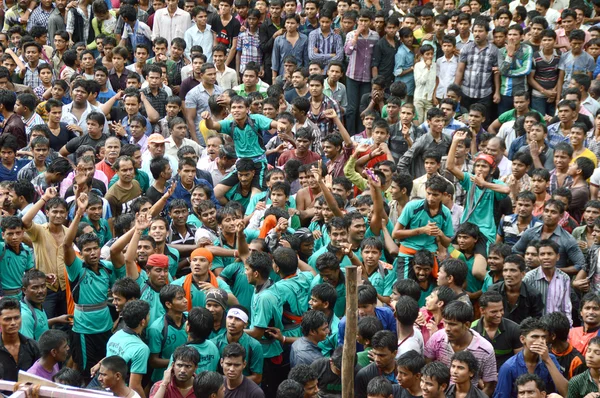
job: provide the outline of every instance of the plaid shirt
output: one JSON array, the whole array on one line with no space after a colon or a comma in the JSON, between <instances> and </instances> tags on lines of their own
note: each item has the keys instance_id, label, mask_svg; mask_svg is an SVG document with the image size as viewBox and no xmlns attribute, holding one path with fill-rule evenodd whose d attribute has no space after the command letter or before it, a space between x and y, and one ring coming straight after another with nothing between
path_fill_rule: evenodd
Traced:
<instances>
[{"instance_id":1,"label":"plaid shirt","mask_svg":"<svg viewBox=\"0 0 600 398\"><path fill-rule=\"evenodd\" d=\"M263 57L260 45L259 34L258 29L254 34L247 30L238 35L237 47L237 51L241 53L240 72L242 75L248 62L254 62L262 67Z\"/></svg>"},{"instance_id":2,"label":"plaid shirt","mask_svg":"<svg viewBox=\"0 0 600 398\"><path fill-rule=\"evenodd\" d=\"M467 44L461 49L459 57L459 62L466 64L462 84L463 94L471 98L484 98L492 94L493 86L493 68L498 67L498 59L499 55L498 48L489 42L485 47L481 49L473 42Z\"/></svg>"},{"instance_id":3,"label":"plaid shirt","mask_svg":"<svg viewBox=\"0 0 600 398\"><path fill-rule=\"evenodd\" d=\"M566 136L564 136L561 130L560 126L560 122L558 122L548 126L547 130L548 128L547 138L549 142L551 147L553 147L557 144L561 142L565 142L569 143L569 138Z\"/></svg>"},{"instance_id":4,"label":"plaid shirt","mask_svg":"<svg viewBox=\"0 0 600 398\"><path fill-rule=\"evenodd\" d=\"M29 87L33 90L42 84L37 67L32 69L27 62L26 64L26 68L24 80L24 84ZM47 63L40 59L38 66Z\"/></svg>"},{"instance_id":5,"label":"plaid shirt","mask_svg":"<svg viewBox=\"0 0 600 398\"><path fill-rule=\"evenodd\" d=\"M152 106L159 114L162 119L166 116L166 108L167 100L168 96L166 92L162 87L158 89L158 93L155 97L151 92L150 87L146 87L142 91Z\"/></svg>"},{"instance_id":6,"label":"plaid shirt","mask_svg":"<svg viewBox=\"0 0 600 398\"><path fill-rule=\"evenodd\" d=\"M564 180L563 185L559 185L558 181L558 177L556 171L556 169L553 169L550 173L550 180L548 188L549 190L550 195L553 195L556 191L557 189L562 187L569 188L573 185L573 180L571 176L567 175Z\"/></svg>"},{"instance_id":7,"label":"plaid shirt","mask_svg":"<svg viewBox=\"0 0 600 398\"><path fill-rule=\"evenodd\" d=\"M27 25L27 30L30 31L33 26L38 26L47 27L49 18L54 10L54 6L50 11L46 11L42 9L41 5L36 7L30 15ZM52 38L53 43L54 38Z\"/></svg>"},{"instance_id":8,"label":"plaid shirt","mask_svg":"<svg viewBox=\"0 0 600 398\"><path fill-rule=\"evenodd\" d=\"M324 95L323 96L321 107L318 114L314 114L312 110L312 102L311 104L311 108L308 113L308 119L315 123L319 129L320 133L320 137L315 137L315 142L321 142L322 139L330 133L339 132L333 120L328 118L324 115L324 111L328 109L334 109L338 116L341 115L339 106L335 101Z\"/></svg>"}]
</instances>

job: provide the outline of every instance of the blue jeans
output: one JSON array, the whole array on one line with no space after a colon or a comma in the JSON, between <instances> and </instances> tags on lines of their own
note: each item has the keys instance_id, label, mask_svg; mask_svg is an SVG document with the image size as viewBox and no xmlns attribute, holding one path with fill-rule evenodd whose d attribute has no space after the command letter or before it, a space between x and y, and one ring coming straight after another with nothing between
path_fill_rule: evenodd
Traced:
<instances>
[{"instance_id":1,"label":"blue jeans","mask_svg":"<svg viewBox=\"0 0 600 398\"><path fill-rule=\"evenodd\" d=\"M531 96L531 108L537 111L543 115L547 115L554 116L555 112L556 102L547 102L547 98L541 97Z\"/></svg>"}]
</instances>

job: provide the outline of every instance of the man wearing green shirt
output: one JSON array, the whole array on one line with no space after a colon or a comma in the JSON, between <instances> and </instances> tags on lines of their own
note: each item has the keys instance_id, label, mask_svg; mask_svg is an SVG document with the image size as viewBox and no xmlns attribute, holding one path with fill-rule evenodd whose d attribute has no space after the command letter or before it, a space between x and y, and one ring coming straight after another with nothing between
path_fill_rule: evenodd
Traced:
<instances>
[{"instance_id":1,"label":"man wearing green shirt","mask_svg":"<svg viewBox=\"0 0 600 398\"><path fill-rule=\"evenodd\" d=\"M204 371L216 371L218 367L220 356L219 351L214 343L208 339L212 329L213 323L213 316L206 308L200 307L194 307L188 314L188 319L186 325L186 331L188 335L188 340L186 344L196 349L200 354L200 360L196 372L198 374Z\"/></svg>"},{"instance_id":2,"label":"man wearing green shirt","mask_svg":"<svg viewBox=\"0 0 600 398\"><path fill-rule=\"evenodd\" d=\"M103 212L103 202L101 197L95 194L91 193L88 196L88 207L86 211L86 216L81 220L90 224L94 230L94 232L99 238L101 247L105 245L113 237L108 223L102 216Z\"/></svg>"},{"instance_id":3,"label":"man wearing green shirt","mask_svg":"<svg viewBox=\"0 0 600 398\"><path fill-rule=\"evenodd\" d=\"M141 170L142 164L142 154L140 146L135 144L126 144L122 146L120 153L121 155L128 156L133 160L134 170L134 180L138 181L140 185L142 192L146 192L150 186L149 177L146 172ZM118 174L114 174L116 175L110 180L108 188L115 184L119 179Z\"/></svg>"},{"instance_id":4,"label":"man wearing green shirt","mask_svg":"<svg viewBox=\"0 0 600 398\"><path fill-rule=\"evenodd\" d=\"M316 268L319 274L313 279L312 287L325 283L329 284L335 288L337 295L336 303L330 305L334 312L335 316L342 318L344 316L346 307L346 297L345 274L340 266L340 262L337 256L330 252L328 252L321 255L316 262Z\"/></svg>"},{"instance_id":5,"label":"man wearing green shirt","mask_svg":"<svg viewBox=\"0 0 600 398\"><path fill-rule=\"evenodd\" d=\"M83 234L78 238L77 245L80 251L81 258L77 257L73 247L73 243L81 220L88 206L87 194L83 193L77 199L77 209L71 225L67 231L63 242L64 258L73 298L75 304L73 334L71 345L74 360L83 374L87 376L91 367L106 356L106 344L111 336L112 320L108 306L108 291L115 281L124 275L121 269L114 268L110 262L100 261L100 249L98 236L91 234ZM49 188L42 197L45 202L58 194L55 188Z\"/></svg>"},{"instance_id":6,"label":"man wearing green shirt","mask_svg":"<svg viewBox=\"0 0 600 398\"><path fill-rule=\"evenodd\" d=\"M243 307L249 309L251 306L254 289L249 283L244 273L244 263L238 260L227 265L222 271L219 276L219 280L225 282L229 288L228 292L232 292ZM244 233L244 224L242 220L239 220L238 229L236 233L237 247L240 252L248 253L248 245L246 241L246 237Z\"/></svg>"},{"instance_id":7,"label":"man wearing green shirt","mask_svg":"<svg viewBox=\"0 0 600 398\"><path fill-rule=\"evenodd\" d=\"M351 249L351 244L348 240L348 223L344 218L338 217L333 217L327 225L327 229L330 239L330 243L317 251L308 260L308 264L316 270L317 259L323 254L327 252L334 253L338 258L341 267L345 267L353 264L353 260L357 262L355 265L360 266L360 260L354 254ZM349 256L350 252L353 255Z\"/></svg>"},{"instance_id":8,"label":"man wearing green shirt","mask_svg":"<svg viewBox=\"0 0 600 398\"><path fill-rule=\"evenodd\" d=\"M339 323L339 319L334 312L334 309L336 305L337 297L336 289L330 283L320 283L313 286L311 290L311 296L309 302L311 310L323 312L328 320L329 332L328 336L322 341L318 343L318 345L322 352L323 356L330 357L337 346L337 336Z\"/></svg>"},{"instance_id":9,"label":"man wearing green shirt","mask_svg":"<svg viewBox=\"0 0 600 398\"><path fill-rule=\"evenodd\" d=\"M211 340L217 347L221 355L225 347L229 344L234 343L238 343L243 346L246 352L245 360L246 364L243 374L257 384L261 383L262 379L264 355L261 345L257 340L244 333L244 329L249 325L249 315L246 309L240 306L234 306L229 309L226 318L226 328L227 332L212 339Z\"/></svg>"},{"instance_id":10,"label":"man wearing green shirt","mask_svg":"<svg viewBox=\"0 0 600 398\"><path fill-rule=\"evenodd\" d=\"M113 335L109 340L106 346L106 357L118 356L124 359L128 364L130 376L128 381L129 387L136 391L141 397L145 397L142 385L142 379L147 372L147 366L150 354L150 350L141 338L141 334L148 325L147 319L150 307L147 302L140 300L133 300L125 304L121 315L125 323L126 327ZM99 363L95 368L101 367Z\"/></svg>"},{"instance_id":11,"label":"man wearing green shirt","mask_svg":"<svg viewBox=\"0 0 600 398\"><path fill-rule=\"evenodd\" d=\"M0 245L0 262L1 288L4 297L12 297L18 299L22 297L21 286L21 276L28 270L34 268L34 262L32 250L23 244L24 231L24 227L20 217L16 216L5 216L0 223L3 241Z\"/></svg>"},{"instance_id":12,"label":"man wearing green shirt","mask_svg":"<svg viewBox=\"0 0 600 398\"><path fill-rule=\"evenodd\" d=\"M236 236L237 226L241 217L235 209L231 207L223 207L217 210L217 221L220 233L218 238L213 243L213 245L227 250L228 254L215 253L215 257L211 266L211 271L215 273L218 277L225 266L229 265L235 261L235 249L239 250L236 241Z\"/></svg>"},{"instance_id":13,"label":"man wearing green shirt","mask_svg":"<svg viewBox=\"0 0 600 398\"><path fill-rule=\"evenodd\" d=\"M165 370L169 364L169 360L174 351L177 347L186 343L188 338L187 334L184 327L187 317L184 313L188 309L188 305L184 289L180 286L170 284L162 287L159 294L160 301L167 313L161 317L155 320L149 327L147 332L150 352L150 357L149 364L154 369L150 381L155 382L162 379Z\"/></svg>"}]
</instances>

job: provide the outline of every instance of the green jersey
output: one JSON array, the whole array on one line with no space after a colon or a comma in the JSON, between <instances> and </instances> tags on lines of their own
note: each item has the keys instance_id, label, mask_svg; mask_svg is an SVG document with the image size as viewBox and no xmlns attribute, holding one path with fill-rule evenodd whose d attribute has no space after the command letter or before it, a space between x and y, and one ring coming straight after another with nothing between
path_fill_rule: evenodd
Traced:
<instances>
[{"instance_id":1,"label":"green jersey","mask_svg":"<svg viewBox=\"0 0 600 398\"><path fill-rule=\"evenodd\" d=\"M246 277L243 263L239 261L235 262L231 263L225 267L219 276L219 280L223 280L228 286L238 300L239 304L247 308L251 308L252 298L254 287L248 283L247 277Z\"/></svg>"},{"instance_id":2,"label":"green jersey","mask_svg":"<svg viewBox=\"0 0 600 398\"><path fill-rule=\"evenodd\" d=\"M197 284L192 282L190 288L191 290L190 295L192 299L192 307L204 307L206 303L206 294L203 290L199 288ZM222 289L231 294L232 292L229 286L221 279L217 278L218 288ZM184 276L172 282L173 285L179 286L183 287L185 282L186 276Z\"/></svg>"},{"instance_id":3,"label":"green jersey","mask_svg":"<svg viewBox=\"0 0 600 398\"><path fill-rule=\"evenodd\" d=\"M147 366L150 354L150 349L142 340L140 336L127 327L115 333L108 341L106 349L106 356L118 355L126 361L130 372L136 374L147 374Z\"/></svg>"},{"instance_id":4,"label":"green jersey","mask_svg":"<svg viewBox=\"0 0 600 398\"><path fill-rule=\"evenodd\" d=\"M255 339L243 332L238 342L238 343L243 346L246 352L245 363L246 361L246 366L243 372L244 376L249 376L253 374L263 374L263 351L260 343ZM229 343L227 336L227 333L221 335L211 339L218 349L220 355L222 354L224 349Z\"/></svg>"},{"instance_id":5,"label":"green jersey","mask_svg":"<svg viewBox=\"0 0 600 398\"><path fill-rule=\"evenodd\" d=\"M453 258L459 259L464 261L468 267L468 271L466 281L466 291L472 293L479 291L482 289L483 282L474 277L472 273L474 262L474 254L468 258L461 252L452 245L451 244L448 248L449 255Z\"/></svg>"},{"instance_id":6,"label":"green jersey","mask_svg":"<svg viewBox=\"0 0 600 398\"><path fill-rule=\"evenodd\" d=\"M283 335L287 337L302 337L302 332L300 325L303 314L308 310L308 304L310 297L311 285L313 278L313 274L309 272L298 272L298 273L282 279L274 284L270 289L273 293L277 295L283 308L283 317L282 321L284 325Z\"/></svg>"},{"instance_id":7,"label":"green jersey","mask_svg":"<svg viewBox=\"0 0 600 398\"><path fill-rule=\"evenodd\" d=\"M329 322L329 326L330 330L329 334L324 341L319 342L318 347L321 349L323 356L330 357L337 346L339 324L340 318L333 313L331 318Z\"/></svg>"},{"instance_id":8,"label":"green jersey","mask_svg":"<svg viewBox=\"0 0 600 398\"><path fill-rule=\"evenodd\" d=\"M235 257L227 257L215 256L212 263L211 270L212 271L220 268L224 268L228 265L232 263L236 260ZM221 234L213 243L214 246L222 247L227 249L234 250L236 249L236 243L232 246L229 245L222 235Z\"/></svg>"},{"instance_id":9,"label":"green jersey","mask_svg":"<svg viewBox=\"0 0 600 398\"><path fill-rule=\"evenodd\" d=\"M160 303L159 291L155 290L151 285L147 274L145 271L141 271L136 281L141 291L141 300L145 301L150 305L149 322L148 324L151 325L157 320L165 315L166 311L161 302Z\"/></svg>"},{"instance_id":10,"label":"green jersey","mask_svg":"<svg viewBox=\"0 0 600 398\"><path fill-rule=\"evenodd\" d=\"M156 320L149 326L147 331L149 348L151 354L159 354L159 358L166 359L170 358L177 347L183 345L187 342L188 338L185 328L186 317L184 314L182 321L181 326L177 327L172 318L165 314L164 316ZM165 368L157 368L153 370L151 379L154 382L161 380L164 374Z\"/></svg>"},{"instance_id":11,"label":"green jersey","mask_svg":"<svg viewBox=\"0 0 600 398\"><path fill-rule=\"evenodd\" d=\"M86 215L81 221L89 224L93 228L94 232L98 237L100 241L100 247L103 247L107 242L113 238L108 222L102 218L98 221L100 227L96 228L95 226L89 218Z\"/></svg>"},{"instance_id":12,"label":"green jersey","mask_svg":"<svg viewBox=\"0 0 600 398\"><path fill-rule=\"evenodd\" d=\"M393 266L389 264L380 261L378 266L376 270L372 274L368 276L369 281L372 285L376 289L378 294L384 297L389 297L392 293L392 288L396 280L397 275L393 270Z\"/></svg>"},{"instance_id":13,"label":"green jersey","mask_svg":"<svg viewBox=\"0 0 600 398\"><path fill-rule=\"evenodd\" d=\"M4 243L0 243L0 278L2 289L6 297L10 297L20 299L22 295L22 278L24 273L28 270L34 268L34 257L31 248L23 244L20 245L18 254L9 246Z\"/></svg>"},{"instance_id":14,"label":"green jersey","mask_svg":"<svg viewBox=\"0 0 600 398\"><path fill-rule=\"evenodd\" d=\"M219 121L221 133L231 136L234 142L236 153L238 158L254 158L265 154L264 145L261 145L262 141L262 137L259 131L269 130L271 127L272 120L262 115L253 114L248 116L249 119L241 129L233 119Z\"/></svg>"},{"instance_id":15,"label":"green jersey","mask_svg":"<svg viewBox=\"0 0 600 398\"><path fill-rule=\"evenodd\" d=\"M284 327L282 322L283 310L277 295L269 288L273 283L269 280L259 290L254 292L251 308L252 316L250 329L257 327L265 330L269 327L274 327L284 331ZM276 357L283 352L280 342L272 338L268 338L266 333L260 341L263 349L263 354L265 358L271 358Z\"/></svg>"},{"instance_id":16,"label":"green jersey","mask_svg":"<svg viewBox=\"0 0 600 398\"><path fill-rule=\"evenodd\" d=\"M198 341L192 341L185 344L194 348L199 352L200 356L200 361L197 368L196 375L203 371L217 371L218 365L219 365L220 355L219 351L213 342L207 339L202 342ZM170 361L172 364L172 356Z\"/></svg>"},{"instance_id":17,"label":"green jersey","mask_svg":"<svg viewBox=\"0 0 600 398\"><path fill-rule=\"evenodd\" d=\"M337 299L334 308L334 312L337 317L341 318L345 315L346 303L345 273L343 268L341 270L342 274L338 283L335 287L337 295ZM311 287L311 289L318 284L325 283L320 275L316 275L313 280Z\"/></svg>"},{"instance_id":18,"label":"green jersey","mask_svg":"<svg viewBox=\"0 0 600 398\"><path fill-rule=\"evenodd\" d=\"M308 260L308 264L316 270L316 263L318 258L323 254L327 252L332 252L333 247L332 249L331 245L327 245L322 247L318 251L314 252L312 256L310 256ZM340 263L340 268L344 268L352 265L351 261L348 256L344 256ZM358 257L361 262L363 260L360 256L360 250L354 253Z\"/></svg>"},{"instance_id":19,"label":"green jersey","mask_svg":"<svg viewBox=\"0 0 600 398\"><path fill-rule=\"evenodd\" d=\"M19 332L29 338L39 341L39 337L46 331L49 329L47 316L45 311L36 307L24 298L20 301L21 309L21 314L22 324Z\"/></svg>"},{"instance_id":20,"label":"green jersey","mask_svg":"<svg viewBox=\"0 0 600 398\"><path fill-rule=\"evenodd\" d=\"M234 201L239 202L242 206L245 212L249 204L251 196L251 188L245 196L242 192L242 188L239 182L233 186L226 192L224 196L230 201Z\"/></svg>"},{"instance_id":21,"label":"green jersey","mask_svg":"<svg viewBox=\"0 0 600 398\"><path fill-rule=\"evenodd\" d=\"M178 250L166 245L165 248L165 252L164 254L168 256L169 262L169 273L171 278L174 278L177 272L179 265L180 258L180 254Z\"/></svg>"},{"instance_id":22,"label":"green jersey","mask_svg":"<svg viewBox=\"0 0 600 398\"><path fill-rule=\"evenodd\" d=\"M72 263L66 265L68 276L75 305L73 331L82 334L96 334L105 332L112 329L113 324L109 309L107 305L108 297L108 292L116 280L125 276L125 266L115 270L111 262L100 261L97 272L94 271L77 256Z\"/></svg>"},{"instance_id":23,"label":"green jersey","mask_svg":"<svg viewBox=\"0 0 600 398\"><path fill-rule=\"evenodd\" d=\"M414 200L407 203L403 209L397 223L402 225L406 231L427 226L429 222L434 222L445 236L452 237L454 234L452 223L452 217L449 209L441 204L439 210L436 215L431 215L427 202L424 198L423 200ZM436 237L425 234L418 235L409 237L402 240L402 245L408 248L416 250L426 249L431 252L437 251Z\"/></svg>"}]
</instances>

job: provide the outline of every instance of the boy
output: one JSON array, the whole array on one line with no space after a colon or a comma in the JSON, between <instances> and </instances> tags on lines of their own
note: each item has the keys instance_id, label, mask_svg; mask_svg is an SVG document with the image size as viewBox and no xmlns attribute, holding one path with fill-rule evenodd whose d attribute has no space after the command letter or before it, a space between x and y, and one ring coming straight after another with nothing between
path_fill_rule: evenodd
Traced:
<instances>
[{"instance_id":1,"label":"boy","mask_svg":"<svg viewBox=\"0 0 600 398\"><path fill-rule=\"evenodd\" d=\"M240 22L232 16L231 12L233 0L219 0L219 16L212 19L211 30L216 34L215 42L226 46L227 57L224 64L231 68L235 68L236 64L237 44L241 26Z\"/></svg>"},{"instance_id":2,"label":"boy","mask_svg":"<svg viewBox=\"0 0 600 398\"><path fill-rule=\"evenodd\" d=\"M438 361L437 361L426 364L422 369L421 374L421 382L422 398L446 398L445 391L450 384L451 375L448 366Z\"/></svg>"},{"instance_id":3,"label":"boy","mask_svg":"<svg viewBox=\"0 0 600 398\"><path fill-rule=\"evenodd\" d=\"M124 47L117 47L112 50L112 59L113 69L111 69L109 76L108 75L113 90L117 92L121 90L125 90L127 87L127 77L131 71L125 68L125 63L127 59L128 61L130 55L128 50Z\"/></svg>"},{"instance_id":4,"label":"boy","mask_svg":"<svg viewBox=\"0 0 600 398\"><path fill-rule=\"evenodd\" d=\"M595 337L590 340L587 351L585 353L585 361L588 369L584 372L570 379L568 383L568 398L581 398L592 393L599 393L598 383L600 378L600 365L596 362L598 357L600 356L600 337Z\"/></svg>"},{"instance_id":5,"label":"boy","mask_svg":"<svg viewBox=\"0 0 600 398\"><path fill-rule=\"evenodd\" d=\"M399 356L396 361L397 363L397 379L401 391L405 391L409 396L418 397L422 396L421 383L422 370L426 363L423 356L414 351L409 351Z\"/></svg>"},{"instance_id":6,"label":"boy","mask_svg":"<svg viewBox=\"0 0 600 398\"><path fill-rule=\"evenodd\" d=\"M29 145L32 161L20 170L18 174L18 179L23 179L30 181L46 170L46 163L47 163L50 151L49 144L49 140L44 136L36 136L34 133ZM53 152L52 159L57 155Z\"/></svg>"},{"instance_id":7,"label":"boy","mask_svg":"<svg viewBox=\"0 0 600 398\"><path fill-rule=\"evenodd\" d=\"M574 229L572 233L573 237L577 239L579 247L582 251L584 255L588 255L588 249L592 247L595 242L593 229L594 229L595 222L600 216L600 202L596 200L590 200L585 205L582 219L581 226Z\"/></svg>"},{"instance_id":8,"label":"boy","mask_svg":"<svg viewBox=\"0 0 600 398\"><path fill-rule=\"evenodd\" d=\"M94 79L100 86L100 92L97 97L97 101L103 104L116 95L116 92L108 88L107 84L109 75L107 67L102 66L96 66L94 69Z\"/></svg>"},{"instance_id":9,"label":"boy","mask_svg":"<svg viewBox=\"0 0 600 398\"><path fill-rule=\"evenodd\" d=\"M17 96L16 102L14 107L14 111L17 115L21 117L25 126L25 131L28 138L30 137L31 132L31 128L35 125L44 124L43 119L35 111L37 103L37 99L35 95L28 93L22 93Z\"/></svg>"},{"instance_id":10,"label":"boy","mask_svg":"<svg viewBox=\"0 0 600 398\"><path fill-rule=\"evenodd\" d=\"M42 48L40 45L34 42L29 42L24 44L22 49L23 57L28 63L24 63L11 49L6 49L6 53L10 55L18 66L19 70L18 76L22 79L24 84L32 89L34 89L41 85L41 81L39 75L38 67L40 63L40 59Z\"/></svg>"},{"instance_id":11,"label":"boy","mask_svg":"<svg viewBox=\"0 0 600 398\"><path fill-rule=\"evenodd\" d=\"M399 297L395 305L395 316L399 323L398 326L398 351L397 356L401 355L412 350L422 355L424 346L423 337L419 330L415 328L415 322L419 315L419 307L417 301L413 298L405 295L400 297Z\"/></svg>"},{"instance_id":12,"label":"boy","mask_svg":"<svg viewBox=\"0 0 600 398\"><path fill-rule=\"evenodd\" d=\"M59 365L67 360L69 351L68 338L67 334L60 330L49 330L45 332L37 339L41 354L41 356L27 372L43 378L47 380L52 381L53 376L59 372Z\"/></svg>"},{"instance_id":13,"label":"boy","mask_svg":"<svg viewBox=\"0 0 600 398\"><path fill-rule=\"evenodd\" d=\"M131 396L133 394L139 394L133 384L128 388L126 379L128 372L128 365L125 359L118 355L111 355L113 356L108 356L101 361L98 373L98 381L103 388L109 391L117 397L124 398ZM143 394L143 390L139 391Z\"/></svg>"},{"instance_id":14,"label":"boy","mask_svg":"<svg viewBox=\"0 0 600 398\"><path fill-rule=\"evenodd\" d=\"M378 299L384 303L389 304L392 291L392 287L396 279L396 274L393 270L393 266L380 260L383 253L383 243L379 238L373 237L368 237L362 241L360 246L361 250L361 254L363 261L363 278L368 279L369 283L376 288L378 295Z\"/></svg>"},{"instance_id":15,"label":"boy","mask_svg":"<svg viewBox=\"0 0 600 398\"><path fill-rule=\"evenodd\" d=\"M449 84L450 84L454 81L458 64L458 59L455 54L456 44L456 39L452 36L444 35L441 46L443 52L443 56L438 58L435 62L436 64L436 78L435 95L433 99L433 104L437 104L441 99L446 97L446 92Z\"/></svg>"},{"instance_id":16,"label":"boy","mask_svg":"<svg viewBox=\"0 0 600 398\"><path fill-rule=\"evenodd\" d=\"M108 222L102 217L103 211L103 202L101 197L95 194L90 193L88 196L88 206L86 210L86 216L81 220L91 225L95 234L99 237L101 247L113 238Z\"/></svg>"},{"instance_id":17,"label":"boy","mask_svg":"<svg viewBox=\"0 0 600 398\"><path fill-rule=\"evenodd\" d=\"M583 45L586 40L586 35L584 31L576 29L569 33L569 45L571 49L562 55L557 68L564 73L564 84L558 84L556 98L562 98L561 93L567 89L574 73L584 73L591 77L595 67L595 63L592 56L583 51Z\"/></svg>"},{"instance_id":18,"label":"boy","mask_svg":"<svg viewBox=\"0 0 600 398\"><path fill-rule=\"evenodd\" d=\"M20 299L22 295L21 286L21 278L26 271L33 268L33 255L31 249L23 244L24 230L22 220L17 216L6 216L1 219L0 225L2 228L2 236L4 243L0 244L2 250L0 262L0 268L2 276L1 285L4 297L12 297Z\"/></svg>"},{"instance_id":19,"label":"boy","mask_svg":"<svg viewBox=\"0 0 600 398\"><path fill-rule=\"evenodd\" d=\"M425 306L427 297L431 294L436 285L435 278L431 277L435 262L435 259L432 253L426 250L418 250L415 254L413 262L413 271L420 288L420 297L418 301L419 307Z\"/></svg>"},{"instance_id":20,"label":"boy","mask_svg":"<svg viewBox=\"0 0 600 398\"><path fill-rule=\"evenodd\" d=\"M466 290L469 294L472 301L476 301L481 294L482 283L485 276L486 270L485 266L486 262L482 255L476 252L476 247L478 242L482 237L478 226L468 222L463 222L460 226L456 233L456 239L448 250L451 257L459 259L465 262L468 267Z\"/></svg>"},{"instance_id":21,"label":"boy","mask_svg":"<svg viewBox=\"0 0 600 398\"><path fill-rule=\"evenodd\" d=\"M576 220L581 220L583 213L584 206L588 202L590 195L589 188L587 181L594 171L595 167L593 162L589 159L585 157L579 157L568 167L568 174L572 177L573 182L570 188L572 199L567 209L570 215Z\"/></svg>"},{"instance_id":22,"label":"boy","mask_svg":"<svg viewBox=\"0 0 600 398\"><path fill-rule=\"evenodd\" d=\"M555 105L557 101L557 94L558 86L561 85L564 78L564 71L559 70L560 57L555 56L556 33L552 30L546 29L542 33L540 50L534 52L532 57L533 65L531 72L528 77L528 82L532 89L532 102L531 107L543 115L554 115L555 111Z\"/></svg>"},{"instance_id":23,"label":"boy","mask_svg":"<svg viewBox=\"0 0 600 398\"><path fill-rule=\"evenodd\" d=\"M451 362L450 373L453 383L446 392L446 398L456 398L464 396L483 398L488 397L482 391L472 385L471 380L477 372L479 368L479 364L477 360L470 351L459 351L452 356Z\"/></svg>"},{"instance_id":24,"label":"boy","mask_svg":"<svg viewBox=\"0 0 600 398\"><path fill-rule=\"evenodd\" d=\"M248 11L247 22L247 29L240 33L237 43L236 64L236 69L243 77L246 66L249 62L253 62L257 65L261 65L259 74L261 75L264 70L263 63L262 51L260 47L258 28L260 12L255 8Z\"/></svg>"},{"instance_id":25,"label":"boy","mask_svg":"<svg viewBox=\"0 0 600 398\"><path fill-rule=\"evenodd\" d=\"M277 163L282 168L288 160L295 159L300 160L305 166L316 162L322 158L316 153L310 150L314 139L312 132L309 128L302 127L296 131L295 138L295 148L286 150L279 156Z\"/></svg>"},{"instance_id":26,"label":"boy","mask_svg":"<svg viewBox=\"0 0 600 398\"><path fill-rule=\"evenodd\" d=\"M570 143L573 148L573 159L571 162L572 165L579 157L584 157L590 160L594 163L594 167L597 167L598 163L598 160L596 156L591 150L587 148L585 144L587 135L587 129L584 123L575 122L572 127L569 135L569 139Z\"/></svg>"},{"instance_id":27,"label":"boy","mask_svg":"<svg viewBox=\"0 0 600 398\"><path fill-rule=\"evenodd\" d=\"M154 128L154 132L162 135L163 137L168 138L170 135L169 124L171 120L178 116L182 109L183 103L182 99L177 96L170 96L167 98L166 111L166 116L158 121L157 125Z\"/></svg>"},{"instance_id":28,"label":"boy","mask_svg":"<svg viewBox=\"0 0 600 398\"><path fill-rule=\"evenodd\" d=\"M144 44L138 44L134 54L135 54L135 62L125 67L131 72L136 72L140 78L142 85L146 80L142 77L144 68L150 55L151 46ZM131 87L128 83L126 87Z\"/></svg>"},{"instance_id":29,"label":"boy","mask_svg":"<svg viewBox=\"0 0 600 398\"><path fill-rule=\"evenodd\" d=\"M511 254L511 245L500 243L496 243L491 245L489 249L488 262L489 270L484 279L482 287L482 293L485 293L491 285L503 280L503 275L502 277L504 259Z\"/></svg>"},{"instance_id":30,"label":"boy","mask_svg":"<svg viewBox=\"0 0 600 398\"><path fill-rule=\"evenodd\" d=\"M366 316L358 320L357 327L357 342L363 346L365 349L357 354L357 364L363 367L368 366L371 362L369 356L369 352L372 350L371 341L374 335L381 330L383 330L383 325L375 316Z\"/></svg>"},{"instance_id":31,"label":"boy","mask_svg":"<svg viewBox=\"0 0 600 398\"><path fill-rule=\"evenodd\" d=\"M569 166L572 162L573 152L573 147L569 144L565 142L562 142L555 145L553 160L555 168L550 173L548 191L552 196L558 188L564 187L569 188L572 184L572 177L568 174ZM561 106L559 103L559 109Z\"/></svg>"},{"instance_id":32,"label":"boy","mask_svg":"<svg viewBox=\"0 0 600 398\"><path fill-rule=\"evenodd\" d=\"M385 36L378 41L374 51L372 68L374 77L380 75L384 76L386 79L386 86L390 86L394 80L394 60L396 52L400 44L396 37L400 24L399 18L390 18L386 21L385 28Z\"/></svg>"}]
</instances>

